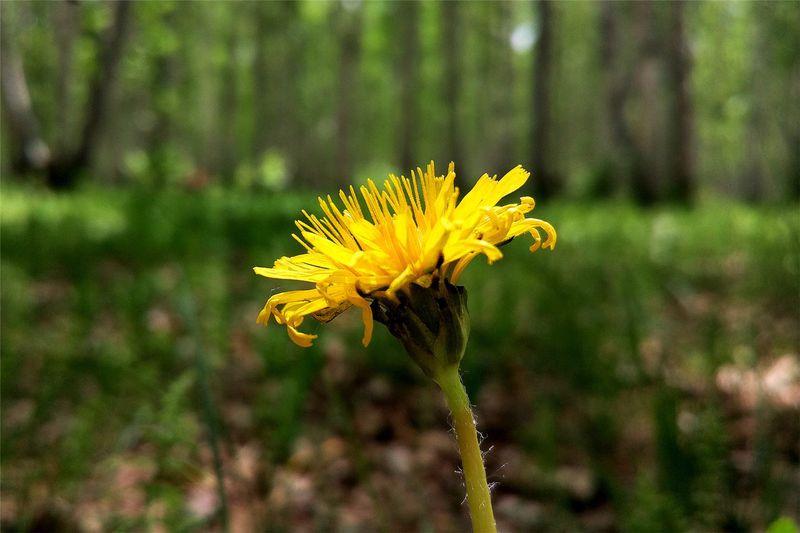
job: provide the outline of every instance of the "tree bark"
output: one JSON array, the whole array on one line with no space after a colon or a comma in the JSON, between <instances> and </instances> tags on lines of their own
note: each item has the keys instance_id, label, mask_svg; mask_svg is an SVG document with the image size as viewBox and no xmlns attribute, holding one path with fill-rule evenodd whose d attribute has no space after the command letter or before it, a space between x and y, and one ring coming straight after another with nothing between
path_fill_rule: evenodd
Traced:
<instances>
[{"instance_id":1,"label":"tree bark","mask_svg":"<svg viewBox=\"0 0 800 533\"><path fill-rule=\"evenodd\" d=\"M796 110L793 118L785 121L783 129L784 133L784 138L787 144L789 152L789 159L786 172L786 188L785 192L789 200L796 201L800 200L800 114ZM800 101L800 64L796 64L790 79L790 101L796 102Z\"/></svg>"},{"instance_id":2,"label":"tree bark","mask_svg":"<svg viewBox=\"0 0 800 533\"><path fill-rule=\"evenodd\" d=\"M642 205L650 205L656 202L659 196L655 178L656 173L653 155L653 137L656 133L655 100L657 96L657 58L660 48L654 29L653 5L648 2L634 3L634 44L638 50L631 83L636 86L641 106L636 117L635 127L628 140L630 168L631 191L635 200Z\"/></svg>"},{"instance_id":3,"label":"tree bark","mask_svg":"<svg viewBox=\"0 0 800 533\"><path fill-rule=\"evenodd\" d=\"M416 166L414 146L415 129L417 122L417 106L419 46L418 23L419 4L414 1L397 3L398 15L400 52L399 65L400 103L399 147L400 167L402 173L407 173Z\"/></svg>"},{"instance_id":4,"label":"tree bark","mask_svg":"<svg viewBox=\"0 0 800 533\"><path fill-rule=\"evenodd\" d=\"M549 0L536 0L535 6L539 27L539 35L534 51L532 104L533 120L531 144L532 144L532 170L534 192L543 197L551 196L559 190L559 184L551 157L550 157L552 125L550 112L551 106L550 102L553 47L553 3Z\"/></svg>"},{"instance_id":5,"label":"tree bark","mask_svg":"<svg viewBox=\"0 0 800 533\"><path fill-rule=\"evenodd\" d=\"M50 166L48 174L48 184L55 189L65 189L73 186L79 173L88 166L96 149L102 126L105 121L127 34L131 16L131 1L121 0L114 4L113 21L101 50L99 68L90 86L85 120L77 147L73 153L59 155Z\"/></svg>"},{"instance_id":6,"label":"tree bark","mask_svg":"<svg viewBox=\"0 0 800 533\"><path fill-rule=\"evenodd\" d=\"M787 163L784 193L789 200L800 201L800 107L796 103L800 101L800 57L795 53L793 59L788 66L789 71L786 79L789 87L788 102L796 102L791 111L785 114L781 129L789 154Z\"/></svg>"},{"instance_id":7,"label":"tree bark","mask_svg":"<svg viewBox=\"0 0 800 533\"><path fill-rule=\"evenodd\" d=\"M80 6L75 3L64 1L58 3L53 10L53 21L57 46L57 69L54 99L56 103L56 138L54 142L56 153L69 153L70 149L69 142L73 136L70 126L71 92L74 43L77 35Z\"/></svg>"},{"instance_id":8,"label":"tree bark","mask_svg":"<svg viewBox=\"0 0 800 533\"><path fill-rule=\"evenodd\" d=\"M692 160L693 138L692 132L693 112L689 87L691 65L685 31L685 13L686 5L684 0L674 0L670 5L670 18L667 67L667 77L669 90L672 100L672 108L668 116L669 122L667 132L668 136L667 149L668 175L669 185L667 190L669 199L683 203L691 202L694 190L694 182L692 172Z\"/></svg>"},{"instance_id":9,"label":"tree bark","mask_svg":"<svg viewBox=\"0 0 800 533\"><path fill-rule=\"evenodd\" d=\"M620 42L619 35L619 12L615 3L610 0L603 0L600 5L599 31L601 39L601 44L599 49L604 102L604 158L592 192L597 196L609 196L620 188L622 178L625 174L626 148L626 140L629 144L629 134L625 123L624 106L627 94L623 68L620 64L619 51Z\"/></svg>"},{"instance_id":10,"label":"tree bark","mask_svg":"<svg viewBox=\"0 0 800 533\"><path fill-rule=\"evenodd\" d=\"M39 122L33 110L22 58L14 40L11 28L7 27L8 5L0 20L2 24L0 28L0 84L5 112L11 132L16 137L17 153L11 166L18 172L45 170L51 163L51 155L50 148L41 135Z\"/></svg>"},{"instance_id":11,"label":"tree bark","mask_svg":"<svg viewBox=\"0 0 800 533\"><path fill-rule=\"evenodd\" d=\"M253 84L253 126L251 150L251 158L254 165L259 165L264 152L270 142L270 106L274 105L275 97L269 84L268 39L274 28L274 24L269 11L274 5L267 2L255 2L251 5L254 11L253 15L255 23L254 50L252 66Z\"/></svg>"},{"instance_id":12,"label":"tree bark","mask_svg":"<svg viewBox=\"0 0 800 533\"><path fill-rule=\"evenodd\" d=\"M131 15L131 1L121 0L114 4L113 22L101 51L99 69L90 87L87 113L77 150L73 155L51 172L50 183L56 188L72 186L78 172L88 165L96 147L102 125L106 117L126 38Z\"/></svg>"},{"instance_id":13,"label":"tree bark","mask_svg":"<svg viewBox=\"0 0 800 533\"><path fill-rule=\"evenodd\" d=\"M257 166L261 164L265 152L269 149L278 149L287 162L288 170L294 180L300 185L311 185L312 177L321 177L315 164L309 162L304 144L301 109L298 93L302 55L301 45L302 41L299 6L297 1L284 0L280 2L254 2L252 6L255 25L254 53L252 64L253 89L252 93L253 103L251 143L249 152L252 163Z\"/></svg>"},{"instance_id":14,"label":"tree bark","mask_svg":"<svg viewBox=\"0 0 800 533\"><path fill-rule=\"evenodd\" d=\"M765 181L766 177L764 139L767 130L764 103L767 91L765 80L771 73L765 68L764 59L768 54L765 23L765 18L762 13L754 10L753 38L750 62L750 82L749 86L751 100L746 120L746 137L745 142L743 172L739 179L739 187L741 196L747 201L756 203L765 199Z\"/></svg>"},{"instance_id":15,"label":"tree bark","mask_svg":"<svg viewBox=\"0 0 800 533\"><path fill-rule=\"evenodd\" d=\"M441 3L441 26L443 30L441 45L444 64L443 75L443 94L446 113L445 150L447 162L454 161L457 165L464 165L463 154L462 136L459 112L462 83L461 32L460 24L461 20L461 7L457 1L446 1Z\"/></svg>"},{"instance_id":16,"label":"tree bark","mask_svg":"<svg viewBox=\"0 0 800 533\"><path fill-rule=\"evenodd\" d=\"M155 116L155 120L146 135L146 144L150 162L149 170L152 183L158 187L162 187L167 184L174 170L170 163L170 143L174 132L177 128L174 122L173 100L169 97L177 88L181 48L167 52L161 52L152 59L153 65L150 82L150 104ZM165 14L164 25L171 29L165 31L180 31L179 27L181 14L175 10L171 10Z\"/></svg>"},{"instance_id":17,"label":"tree bark","mask_svg":"<svg viewBox=\"0 0 800 533\"><path fill-rule=\"evenodd\" d=\"M512 31L513 20L512 3L508 1L490 2L490 38L485 46L489 47L490 59L489 83L485 95L489 102L489 111L488 120L485 124L485 130L489 137L491 150L489 161L492 170L502 175L519 163L515 154L514 117L514 77L513 54L509 38Z\"/></svg>"},{"instance_id":18,"label":"tree bark","mask_svg":"<svg viewBox=\"0 0 800 533\"><path fill-rule=\"evenodd\" d=\"M223 183L233 184L238 158L238 146L236 136L238 109L238 98L239 78L237 58L238 54L239 36L236 28L237 24L233 21L232 28L228 28L225 43L228 58L221 72L219 99L218 136L214 169L217 176ZM237 12L231 15L236 17Z\"/></svg>"},{"instance_id":19,"label":"tree bark","mask_svg":"<svg viewBox=\"0 0 800 533\"><path fill-rule=\"evenodd\" d=\"M308 151L306 146L307 138L304 132L302 109L303 100L298 91L303 82L301 66L303 64L304 34L299 2L291 0L284 0L283 5L286 51L282 70L284 74L284 85L282 91L284 135L283 142L286 157L290 160L290 171L294 180L303 176L307 183L308 176L313 176L315 168L307 156Z\"/></svg>"},{"instance_id":20,"label":"tree bark","mask_svg":"<svg viewBox=\"0 0 800 533\"><path fill-rule=\"evenodd\" d=\"M76 149L58 153L56 157L52 157L48 145L40 135L38 121L32 107L21 56L3 25L3 40L0 52L2 56L2 78L3 100L13 130L18 138L21 149L20 165L22 170L35 170L46 171L48 185L55 189L64 189L73 186L79 172L87 166L96 148L101 128L105 119L129 24L131 3L127 0L120 0L114 4L113 22L101 51L98 71L90 86L85 119ZM62 56L61 60L67 64L69 56ZM64 86L56 90L67 92Z\"/></svg>"},{"instance_id":21,"label":"tree bark","mask_svg":"<svg viewBox=\"0 0 800 533\"><path fill-rule=\"evenodd\" d=\"M353 12L349 12L343 5L339 4L337 8L337 17L339 24L340 46L337 98L336 121L336 179L339 184L343 184L350 180L353 170L352 137L351 133L356 96L358 73L358 66L361 49L361 7L356 7Z\"/></svg>"}]
</instances>

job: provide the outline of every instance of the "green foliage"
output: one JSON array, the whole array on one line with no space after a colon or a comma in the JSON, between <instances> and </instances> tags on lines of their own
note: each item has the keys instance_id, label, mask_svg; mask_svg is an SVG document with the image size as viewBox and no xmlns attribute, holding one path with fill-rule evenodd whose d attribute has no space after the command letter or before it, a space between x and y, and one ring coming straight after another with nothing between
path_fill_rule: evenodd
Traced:
<instances>
[{"instance_id":1,"label":"green foliage","mask_svg":"<svg viewBox=\"0 0 800 533\"><path fill-rule=\"evenodd\" d=\"M332 355L343 348L348 367L387 380L399 390L426 390L425 380L387 332L378 327L372 346L362 349L358 319L346 314L326 326L311 326L320 336L317 347L298 351L279 327L256 328L254 316L272 290L291 288L255 277L249 268L298 249L288 236L298 210L313 203L304 196L239 193L212 188L202 192L88 189L65 196L6 186L0 215L2 258L0 363L4 419L2 457L5 490L22 494L44 481L65 501L78 501L85 483L129 454L148 456L147 500L165 506L166 522L179 529L198 523L185 512L183 497L208 453L209 423L198 388L197 345L202 342L209 370L207 395L219 417L221 450L242 439L258 442L269 465L282 465L291 457L299 438L327 431L353 431L361 390L354 380L341 388L327 376ZM490 438L508 439L549 476L575 460L590 466L600 494L614 509L620 526L629 531L719 530L734 524L748 527L783 510L792 486L772 475L780 456L774 437L777 421L765 411L760 416L755 478L758 516L741 515L732 462L731 421L724 405L713 399L714 376L723 363L754 366L797 346L797 328L791 328L798 278L798 222L790 209L757 209L729 203L709 203L696 210L665 208L649 213L618 202L598 205L552 203L537 208L538 216L552 221L560 233L556 251L531 254L517 241L502 249L506 257L492 267L476 260L461 280L468 289L472 331L463 366L467 386L480 407L500 382L516 400L507 415L510 427L490 431ZM535 492L553 509L555 524L571 524L573 509L562 487ZM180 299L187 289L196 305L197 324L191 328ZM632 433L645 435L641 456L622 449ZM247 409L250 429L239 429L229 402ZM439 424L421 407L414 424ZM333 394L331 407L319 407L319 395ZM437 405L416 396L411 404ZM723 308L737 308L739 314L720 313ZM691 387L708 391L698 399ZM120 528L133 526L120 516Z\"/></svg>"},{"instance_id":2,"label":"green foliage","mask_svg":"<svg viewBox=\"0 0 800 533\"><path fill-rule=\"evenodd\" d=\"M767 533L797 533L800 529L795 521L788 517L781 517L770 524L767 530Z\"/></svg>"},{"instance_id":3,"label":"green foliage","mask_svg":"<svg viewBox=\"0 0 800 533\"><path fill-rule=\"evenodd\" d=\"M626 513L623 522L623 530L632 533L647 533L651 532L666 533L687 530L687 522L680 505L671 495L658 490L654 483L645 479L640 479L634 491L634 500Z\"/></svg>"}]
</instances>

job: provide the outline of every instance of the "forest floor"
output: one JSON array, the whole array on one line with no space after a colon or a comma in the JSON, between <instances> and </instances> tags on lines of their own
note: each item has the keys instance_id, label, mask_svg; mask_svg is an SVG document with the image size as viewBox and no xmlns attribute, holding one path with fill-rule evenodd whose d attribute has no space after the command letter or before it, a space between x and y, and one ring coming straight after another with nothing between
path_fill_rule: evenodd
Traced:
<instances>
[{"instance_id":1,"label":"forest floor","mask_svg":"<svg viewBox=\"0 0 800 533\"><path fill-rule=\"evenodd\" d=\"M253 531L466 531L468 520L456 450L440 393L414 366L387 332L378 330L371 346L362 348L358 313L346 313L329 324L312 327L321 337L311 350L295 348L280 327L257 327L255 317L271 291L288 287L253 275L250 268L298 251L289 235L298 209L315 204L299 195L257 195L213 190L152 192L90 189L63 195L5 186L0 214L2 246L2 368L2 470L0 522L4 531L212 530ZM481 429L497 519L502 531L761 531L782 514L800 520L800 315L800 223L795 206L755 208L726 202L705 202L692 209L664 207L646 211L621 203L541 203L536 215L554 223L560 236L555 251L530 254L521 242L504 248L505 258L490 267L477 260L462 280L469 291L472 331L463 370Z\"/></svg>"}]
</instances>

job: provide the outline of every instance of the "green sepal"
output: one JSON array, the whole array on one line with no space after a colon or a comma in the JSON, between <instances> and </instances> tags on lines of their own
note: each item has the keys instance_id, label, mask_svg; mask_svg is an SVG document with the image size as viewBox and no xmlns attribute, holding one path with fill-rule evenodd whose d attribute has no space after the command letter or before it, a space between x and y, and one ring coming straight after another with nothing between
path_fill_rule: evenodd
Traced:
<instances>
[{"instance_id":1,"label":"green sepal","mask_svg":"<svg viewBox=\"0 0 800 533\"><path fill-rule=\"evenodd\" d=\"M396 299L380 298L373 300L372 306L375 319L385 324L391 333L400 340L408 353L426 375L433 378L445 368L459 365L464 353L469 333L469 321L466 290L462 287L451 284L447 280L435 279L429 287L413 284L398 292Z\"/></svg>"}]
</instances>

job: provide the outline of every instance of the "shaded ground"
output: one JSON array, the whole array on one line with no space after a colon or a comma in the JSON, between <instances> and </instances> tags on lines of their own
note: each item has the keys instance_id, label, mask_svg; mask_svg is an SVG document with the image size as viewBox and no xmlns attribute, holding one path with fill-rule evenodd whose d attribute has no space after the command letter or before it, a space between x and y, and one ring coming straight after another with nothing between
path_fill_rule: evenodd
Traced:
<instances>
[{"instance_id":1,"label":"shaded ground","mask_svg":"<svg viewBox=\"0 0 800 533\"><path fill-rule=\"evenodd\" d=\"M305 198L258 198L214 191L161 194L87 191L59 197L5 188L2 207L2 526L9 530L220 530L226 521L234 531L366 531L464 531L468 524L455 447L440 397L383 330L368 349L361 348L358 316L346 314L319 330L320 346L301 352L279 328L257 328L254 318L273 285L250 274L249 267L296 250L289 236L292 220ZM800 473L799 262L800 224L793 209L753 209L731 204L709 204L693 211L665 209L644 213L625 205L558 205L536 208L560 230L556 252L528 255L524 244L505 248L507 258L491 267L476 264L463 280L469 289L473 326L464 377L476 406L502 531L760 530L781 514L797 516ZM216 444L224 499L215 465Z\"/></svg>"}]
</instances>

